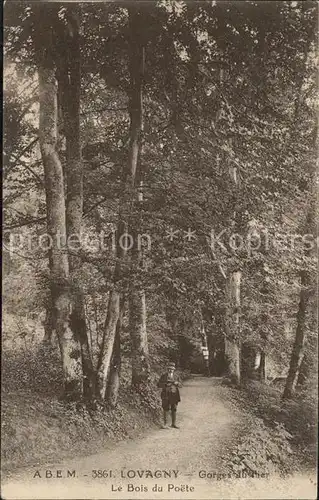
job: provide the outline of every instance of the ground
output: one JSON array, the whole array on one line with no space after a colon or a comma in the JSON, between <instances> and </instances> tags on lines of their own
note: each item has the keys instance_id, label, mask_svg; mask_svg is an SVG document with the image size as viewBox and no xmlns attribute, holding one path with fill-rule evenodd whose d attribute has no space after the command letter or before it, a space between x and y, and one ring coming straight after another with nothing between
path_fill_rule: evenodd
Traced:
<instances>
[{"instance_id":1,"label":"ground","mask_svg":"<svg viewBox=\"0 0 319 500\"><path fill-rule=\"evenodd\" d=\"M142 435L116 443L110 443L98 454L85 454L55 463L44 463L28 468L20 469L9 475L3 482L2 499L57 498L65 499L94 498L105 499L118 498L169 499L173 498L204 499L237 498L248 499L282 498L309 499L316 498L315 478L314 473L294 470L289 477L281 477L280 450L282 445L275 436L274 431L267 430L249 410L238 405L236 390L223 385L220 379L193 377L185 382L181 390L182 400L178 409L178 429L162 429L155 424ZM294 464L294 450L288 450L286 468ZM248 455L258 447L258 454L264 453L264 460ZM166 471L171 477L147 477L161 474L155 471ZM69 471L75 471L76 477L66 477ZM59 478L45 478L46 470L48 475L65 477ZM162 492L153 490L155 486L164 488ZM106 476L93 478L97 475Z\"/></svg>"}]
</instances>

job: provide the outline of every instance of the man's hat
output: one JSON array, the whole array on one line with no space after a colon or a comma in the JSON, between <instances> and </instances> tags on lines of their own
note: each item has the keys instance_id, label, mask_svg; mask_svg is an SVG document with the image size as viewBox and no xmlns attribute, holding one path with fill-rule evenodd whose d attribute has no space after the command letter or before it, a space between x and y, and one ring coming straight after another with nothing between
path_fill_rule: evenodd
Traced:
<instances>
[{"instance_id":1,"label":"man's hat","mask_svg":"<svg viewBox=\"0 0 319 500\"><path fill-rule=\"evenodd\" d=\"M174 362L169 362L168 364L168 368L175 369L176 367Z\"/></svg>"}]
</instances>

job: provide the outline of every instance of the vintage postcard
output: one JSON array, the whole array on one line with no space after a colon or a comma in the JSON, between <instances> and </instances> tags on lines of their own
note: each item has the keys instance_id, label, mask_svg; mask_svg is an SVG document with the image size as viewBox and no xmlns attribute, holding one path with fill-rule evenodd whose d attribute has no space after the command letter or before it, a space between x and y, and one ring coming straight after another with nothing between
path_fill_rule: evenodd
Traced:
<instances>
[{"instance_id":1,"label":"vintage postcard","mask_svg":"<svg viewBox=\"0 0 319 500\"><path fill-rule=\"evenodd\" d=\"M318 3L314 1L191 1L183 0L68 2L7 0L4 6L3 234L2 373L2 498L6 500L123 499L150 500L315 499L317 488L317 242L318 201L317 56Z\"/></svg>"}]
</instances>

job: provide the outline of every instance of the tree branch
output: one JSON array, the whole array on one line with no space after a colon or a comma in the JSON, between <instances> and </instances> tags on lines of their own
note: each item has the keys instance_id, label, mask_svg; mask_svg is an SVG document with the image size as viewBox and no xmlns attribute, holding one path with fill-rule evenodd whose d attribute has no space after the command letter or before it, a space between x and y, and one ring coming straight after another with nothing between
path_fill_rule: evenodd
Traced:
<instances>
[{"instance_id":1,"label":"tree branch","mask_svg":"<svg viewBox=\"0 0 319 500\"><path fill-rule=\"evenodd\" d=\"M15 162L10 166L10 170L12 170L18 163L22 156L32 148L38 141L39 140L37 136L36 138L31 141L21 152L18 156L12 154L13 158L14 156Z\"/></svg>"},{"instance_id":2,"label":"tree branch","mask_svg":"<svg viewBox=\"0 0 319 500\"><path fill-rule=\"evenodd\" d=\"M101 113L105 111L115 111L113 112L122 111L128 111L128 107L123 107L115 108L109 107L105 107L95 110L91 110L83 112L81 112L80 116L84 116L95 113Z\"/></svg>"},{"instance_id":3,"label":"tree branch","mask_svg":"<svg viewBox=\"0 0 319 500\"><path fill-rule=\"evenodd\" d=\"M35 218L17 223L6 226L3 227L4 231L26 226L39 223L43 223L46 221L46 217L42 217L40 218Z\"/></svg>"}]
</instances>

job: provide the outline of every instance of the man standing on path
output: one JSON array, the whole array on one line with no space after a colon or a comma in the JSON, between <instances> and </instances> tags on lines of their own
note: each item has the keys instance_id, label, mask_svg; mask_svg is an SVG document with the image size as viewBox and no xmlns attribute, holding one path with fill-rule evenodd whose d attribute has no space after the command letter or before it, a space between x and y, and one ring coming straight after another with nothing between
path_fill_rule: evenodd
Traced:
<instances>
[{"instance_id":1,"label":"man standing on path","mask_svg":"<svg viewBox=\"0 0 319 500\"><path fill-rule=\"evenodd\" d=\"M173 428L179 428L176 424L176 416L177 406L180 401L179 384L175 376L175 363L169 363L167 368L167 372L162 375L158 383L158 387L162 389L161 395L163 412L164 422L163 428L167 429L167 418L169 410L171 410L172 425L170 426Z\"/></svg>"}]
</instances>

